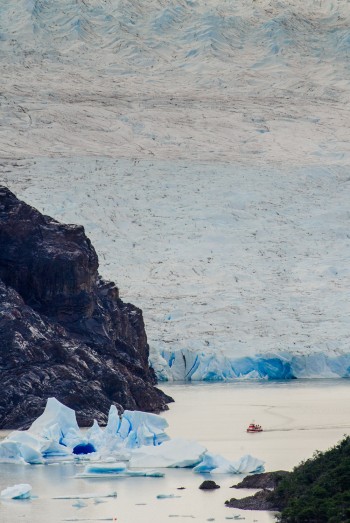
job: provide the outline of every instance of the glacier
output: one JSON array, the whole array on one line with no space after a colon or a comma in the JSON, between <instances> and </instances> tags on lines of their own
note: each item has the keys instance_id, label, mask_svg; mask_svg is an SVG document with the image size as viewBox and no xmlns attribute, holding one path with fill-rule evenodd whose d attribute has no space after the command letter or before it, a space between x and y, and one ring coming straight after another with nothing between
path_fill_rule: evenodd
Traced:
<instances>
[{"instance_id":1,"label":"glacier","mask_svg":"<svg viewBox=\"0 0 350 523\"><path fill-rule=\"evenodd\" d=\"M181 349L175 350L167 349L153 356L152 364L160 381L228 381L238 379L261 379L278 380L302 378L350 378L350 354L338 354L333 351L307 354L282 352L276 353L255 354L248 356L227 355L222 351L200 351Z\"/></svg>"},{"instance_id":2,"label":"glacier","mask_svg":"<svg viewBox=\"0 0 350 523\"><path fill-rule=\"evenodd\" d=\"M82 478L144 477L163 477L165 474L151 468L185 468L202 467L204 472L236 474L257 472L263 470L263 462L250 456L244 456L236 462L229 462L222 457L209 454L206 448L198 442L176 438L170 439L165 430L168 426L167 420L158 415L137 411L124 411L121 415L113 404L110 408L108 422L104 429L98 426L96 420L90 429L85 432L81 431L77 423L74 410L61 404L56 398L49 398L43 414L36 419L27 431L13 431L0 444L0 462L34 465L64 461L88 462L83 472L75 476Z\"/></svg>"},{"instance_id":3,"label":"glacier","mask_svg":"<svg viewBox=\"0 0 350 523\"><path fill-rule=\"evenodd\" d=\"M223 0L158 2L153 0L90 2L14 0L1 5L0 27L3 131L0 136L0 180L22 198L57 220L83 224L99 255L101 268L107 278L116 281L127 301L139 303L144 313L153 366L161 380L203 380L349 377L349 259L348 222L350 143L348 139L348 109L350 100L349 35L350 13L346 2L339 0L291 0L288 4L273 0L228 2ZM186 357L186 368L181 368L181 357ZM197 363L189 352L198 353Z\"/></svg>"}]
</instances>

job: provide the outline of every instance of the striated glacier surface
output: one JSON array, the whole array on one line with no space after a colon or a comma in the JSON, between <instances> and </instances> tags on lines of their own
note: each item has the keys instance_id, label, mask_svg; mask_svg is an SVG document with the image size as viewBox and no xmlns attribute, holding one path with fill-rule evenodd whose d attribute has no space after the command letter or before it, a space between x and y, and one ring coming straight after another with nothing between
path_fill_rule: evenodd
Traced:
<instances>
[{"instance_id":1,"label":"striated glacier surface","mask_svg":"<svg viewBox=\"0 0 350 523\"><path fill-rule=\"evenodd\" d=\"M349 332L350 236L349 229L350 167L349 116L350 86L350 9L341 0L293 0L287 4L274 0L206 0L151 0L146 3L139 0L62 0L14 0L0 5L0 61L1 67L0 120L0 182L46 214L65 222L82 224L100 254L100 267L109 279L117 279L124 298L139 304L144 312L153 365L161 379L221 380L242 378L349 377Z\"/></svg>"}]
</instances>

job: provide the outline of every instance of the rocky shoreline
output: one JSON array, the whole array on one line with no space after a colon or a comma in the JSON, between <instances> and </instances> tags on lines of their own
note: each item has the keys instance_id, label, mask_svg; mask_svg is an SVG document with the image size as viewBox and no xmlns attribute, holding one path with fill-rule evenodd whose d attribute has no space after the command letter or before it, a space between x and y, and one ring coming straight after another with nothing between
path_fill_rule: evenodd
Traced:
<instances>
[{"instance_id":1,"label":"rocky shoreline","mask_svg":"<svg viewBox=\"0 0 350 523\"><path fill-rule=\"evenodd\" d=\"M278 485L282 479L286 478L290 473L286 471L276 471L272 472L251 475L244 478L243 481L236 485L234 485L230 488L245 489L262 489L253 495L240 499L232 498L224 503L228 507L249 510L278 511L281 509L274 495L274 490Z\"/></svg>"},{"instance_id":2,"label":"rocky shoreline","mask_svg":"<svg viewBox=\"0 0 350 523\"><path fill-rule=\"evenodd\" d=\"M165 410L172 399L156 388L156 376L148 361L149 349L141 309L123 302L114 283L104 281L98 273L98 257L82 226L61 224L21 201L6 187L0 187L0 373L2 393L0 397L0 428L26 428L44 409L47 398L53 396L76 411L79 424L87 427L95 419L101 424L106 423L110 405L114 404L120 409L141 410L155 413Z\"/></svg>"}]
</instances>

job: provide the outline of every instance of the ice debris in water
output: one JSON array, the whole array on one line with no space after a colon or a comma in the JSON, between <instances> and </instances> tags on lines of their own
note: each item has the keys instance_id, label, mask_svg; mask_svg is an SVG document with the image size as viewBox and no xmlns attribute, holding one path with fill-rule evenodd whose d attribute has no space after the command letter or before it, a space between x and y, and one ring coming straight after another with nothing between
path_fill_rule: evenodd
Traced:
<instances>
[{"instance_id":1,"label":"ice debris in water","mask_svg":"<svg viewBox=\"0 0 350 523\"><path fill-rule=\"evenodd\" d=\"M79 499L74 503L72 505L73 507L78 508L78 509L83 508L88 506L87 503L80 499Z\"/></svg>"},{"instance_id":2,"label":"ice debris in water","mask_svg":"<svg viewBox=\"0 0 350 523\"><path fill-rule=\"evenodd\" d=\"M2 490L0 494L0 498L5 499L30 499L31 495L32 486L29 484L16 484L16 485L5 488L7 489Z\"/></svg>"},{"instance_id":3,"label":"ice debris in water","mask_svg":"<svg viewBox=\"0 0 350 523\"><path fill-rule=\"evenodd\" d=\"M99 464L101 465L86 466L83 472L76 475L77 478L103 478L126 477L164 477L164 473L162 472L151 470L133 470L127 469L126 464L119 464L114 468L104 464ZM119 465L123 465L123 467L119 466Z\"/></svg>"},{"instance_id":4,"label":"ice debris in water","mask_svg":"<svg viewBox=\"0 0 350 523\"><path fill-rule=\"evenodd\" d=\"M158 500L159 499L169 499L178 498L182 496L176 496L173 494L160 494L156 496Z\"/></svg>"},{"instance_id":5,"label":"ice debris in water","mask_svg":"<svg viewBox=\"0 0 350 523\"><path fill-rule=\"evenodd\" d=\"M264 470L262 461L248 455L241 458L237 461L231 462L220 456L208 453L206 448L197 442L179 439L170 439L165 431L168 425L166 420L158 415L142 412L125 410L121 416L113 404L110 409L107 426L103 429L95 421L88 431L82 432L77 424L75 412L54 398L49 398L44 412L27 431L14 431L0 443L0 462L27 463L31 464L50 463L54 461L66 462L70 460L86 460L90 462L82 473L76 477L99 477L139 476L160 477L165 475L161 472L150 470L132 470L136 468L147 469L155 467L195 467L195 472L228 473L235 474L261 472Z\"/></svg>"},{"instance_id":6,"label":"ice debris in water","mask_svg":"<svg viewBox=\"0 0 350 523\"><path fill-rule=\"evenodd\" d=\"M58 500L77 499L85 499L106 498L116 498L117 496L117 492L113 491L113 492L106 494L86 494L74 495L58 496L51 498L54 499Z\"/></svg>"}]
</instances>

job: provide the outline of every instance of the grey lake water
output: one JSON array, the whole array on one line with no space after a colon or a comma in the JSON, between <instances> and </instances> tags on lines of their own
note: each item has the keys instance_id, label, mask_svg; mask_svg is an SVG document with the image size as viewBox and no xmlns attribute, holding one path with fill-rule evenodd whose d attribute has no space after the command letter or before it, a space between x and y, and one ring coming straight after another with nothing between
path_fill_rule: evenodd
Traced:
<instances>
[{"instance_id":1,"label":"grey lake water","mask_svg":"<svg viewBox=\"0 0 350 523\"><path fill-rule=\"evenodd\" d=\"M210 384L166 384L161 387L176 400L164 415L169 423L169 436L197 440L205 445L209 450L233 460L247 453L265 460L266 470L291 469L302 460L311 456L316 449L323 450L333 445L346 434L350 434L350 380L294 380L279 382L245 382ZM165 478L152 478L78 479L73 476L84 468L82 464L23 465L0 464L0 490L15 483L30 483L37 498L26 501L0 501L0 523L14 523L21 522L40 523L70 521L117 521L121 523L159 523L194 520L199 523L207 521L224 522L244 518L247 523L259 522L265 523L274 521L274 514L265 512L252 512L226 508L223 502L231 497L242 497L250 491L236 491L230 487L242 478L237 476L217 475L213 478L222 488L208 493L197 488L205 477L193 473L190 469L165 469ZM246 434L245 429L252 420L263 425L264 432L257 434ZM81 508L76 507L77 500L72 498L91 494L91 498L83 500ZM158 494L175 495L173 498L157 499ZM103 498L114 491L118 493L116 498ZM64 496L71 499L53 499L57 496ZM0 438L6 436L5 432L0 433Z\"/></svg>"}]
</instances>

